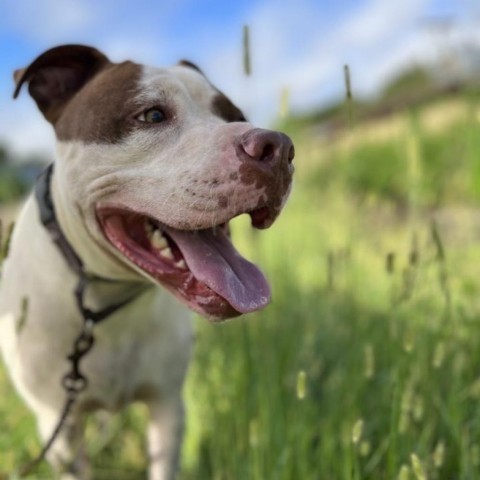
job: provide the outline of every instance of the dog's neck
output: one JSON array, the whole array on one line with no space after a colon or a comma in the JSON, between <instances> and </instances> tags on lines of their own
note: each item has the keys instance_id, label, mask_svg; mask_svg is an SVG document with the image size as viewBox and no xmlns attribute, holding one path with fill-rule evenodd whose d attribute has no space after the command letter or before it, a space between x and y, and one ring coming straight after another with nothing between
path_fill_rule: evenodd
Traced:
<instances>
[{"instance_id":1,"label":"dog's neck","mask_svg":"<svg viewBox=\"0 0 480 480\"><path fill-rule=\"evenodd\" d=\"M35 185L35 197L38 205L41 223L47 229L55 243L61 252L65 260L73 271L78 275L84 274L84 266L82 261L66 238L58 222L50 190L51 183L51 179L53 172L53 162L44 170L38 178Z\"/></svg>"},{"instance_id":2,"label":"dog's neck","mask_svg":"<svg viewBox=\"0 0 480 480\"><path fill-rule=\"evenodd\" d=\"M51 187L54 168L52 163L39 176L35 185L35 196L38 206L41 223L48 231L69 267L80 281L85 281L84 306L90 305L94 308L103 308L107 313L111 306L113 311L137 297L148 285L142 282L133 282L103 277L91 272L86 268L82 259L67 238L58 220ZM107 306L98 304L97 297L116 299L116 303L112 303ZM125 299L118 304L118 298Z\"/></svg>"}]
</instances>

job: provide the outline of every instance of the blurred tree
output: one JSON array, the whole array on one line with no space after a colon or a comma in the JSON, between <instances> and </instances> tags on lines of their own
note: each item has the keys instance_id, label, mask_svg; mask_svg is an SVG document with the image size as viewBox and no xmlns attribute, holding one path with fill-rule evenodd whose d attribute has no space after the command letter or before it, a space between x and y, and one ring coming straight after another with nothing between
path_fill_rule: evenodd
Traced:
<instances>
[{"instance_id":1,"label":"blurred tree","mask_svg":"<svg viewBox=\"0 0 480 480\"><path fill-rule=\"evenodd\" d=\"M0 144L0 165L4 165L8 162L9 156L7 148L3 145Z\"/></svg>"},{"instance_id":2,"label":"blurred tree","mask_svg":"<svg viewBox=\"0 0 480 480\"><path fill-rule=\"evenodd\" d=\"M15 170L11 168L2 166L0 169L0 203L4 203L14 201L16 200L26 193L28 186L15 174Z\"/></svg>"},{"instance_id":3,"label":"blurred tree","mask_svg":"<svg viewBox=\"0 0 480 480\"><path fill-rule=\"evenodd\" d=\"M383 99L403 96L409 96L413 93L423 92L431 90L434 83L431 75L425 68L416 66L408 69L402 72L391 80L386 86L383 91L382 97Z\"/></svg>"},{"instance_id":4,"label":"blurred tree","mask_svg":"<svg viewBox=\"0 0 480 480\"><path fill-rule=\"evenodd\" d=\"M18 160L9 150L5 144L0 143L0 203L5 203L15 201L24 195L28 191L46 162L42 157L34 154Z\"/></svg>"}]
</instances>

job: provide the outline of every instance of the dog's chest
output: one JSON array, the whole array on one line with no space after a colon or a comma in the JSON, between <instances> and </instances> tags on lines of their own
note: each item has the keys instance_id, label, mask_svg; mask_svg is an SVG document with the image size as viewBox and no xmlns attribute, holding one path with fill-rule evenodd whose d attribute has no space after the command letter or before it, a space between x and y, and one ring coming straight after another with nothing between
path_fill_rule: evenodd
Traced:
<instances>
[{"instance_id":1,"label":"dog's chest","mask_svg":"<svg viewBox=\"0 0 480 480\"><path fill-rule=\"evenodd\" d=\"M189 315L183 308L166 304L156 297L144 301L150 307L145 311L133 307L112 317L97 327L95 347L84 361L84 369L90 385L87 397L95 399L109 409L115 410L134 400L148 400L147 397L158 396L174 390L179 386L187 368L191 348L192 338ZM163 304L160 309L158 303Z\"/></svg>"}]
</instances>

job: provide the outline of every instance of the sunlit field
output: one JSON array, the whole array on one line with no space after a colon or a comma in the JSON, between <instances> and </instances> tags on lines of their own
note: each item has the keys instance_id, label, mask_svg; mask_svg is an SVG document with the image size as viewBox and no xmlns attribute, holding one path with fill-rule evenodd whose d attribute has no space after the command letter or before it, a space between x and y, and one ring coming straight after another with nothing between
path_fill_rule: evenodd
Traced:
<instances>
[{"instance_id":1,"label":"sunlit field","mask_svg":"<svg viewBox=\"0 0 480 480\"><path fill-rule=\"evenodd\" d=\"M247 217L235 220L233 235L240 250L263 267L272 284L273 304L264 311L218 326L196 317L197 341L185 391L188 414L180 480L474 480L480 478L480 174L480 119L476 95L464 93L451 99L370 122L353 122L352 129L327 135L314 126L299 127L287 120L283 125L296 144L296 178L291 198L282 216L268 231L251 231ZM145 411L140 405L113 419L92 418L88 427L88 448L94 459L95 479L142 480L146 473ZM37 453L39 448L33 419L2 370L0 374L0 470L12 471ZM32 478L52 478L49 468L44 464Z\"/></svg>"}]
</instances>

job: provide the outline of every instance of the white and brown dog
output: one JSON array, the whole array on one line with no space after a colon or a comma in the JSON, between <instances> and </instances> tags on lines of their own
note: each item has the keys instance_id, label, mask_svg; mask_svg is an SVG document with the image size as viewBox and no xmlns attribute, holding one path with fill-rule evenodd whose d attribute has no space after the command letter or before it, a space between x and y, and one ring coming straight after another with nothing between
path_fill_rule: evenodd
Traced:
<instances>
[{"instance_id":1,"label":"white and brown dog","mask_svg":"<svg viewBox=\"0 0 480 480\"><path fill-rule=\"evenodd\" d=\"M49 50L36 59L28 68L15 72L16 96L25 82L44 117L53 125L58 142L54 169L48 181L46 204L54 214L56 229L47 229L38 195L29 198L16 225L2 275L0 295L0 340L3 356L17 388L37 417L41 436L46 440L54 429L66 397L60 381L69 367L67 358L85 320L80 307L105 311L115 304L107 318L95 327L96 345L82 361L82 368L89 385L80 395L73 414L49 453L49 461L68 478L88 478L88 467L79 453L82 435L82 417L96 409L115 411L134 401L146 402L152 417L148 428L151 480L172 480L177 465L183 420L181 392L191 350L192 336L188 308L215 322L263 308L270 302L270 288L259 269L239 255L229 240L228 221L246 212L256 228L269 228L281 210L290 191L294 152L291 140L281 133L254 128L231 101L212 85L195 65L184 61L168 69L152 68L129 62L115 64L95 48L71 44ZM67 251L79 260L87 282L84 286L84 306L79 304L74 292L78 288L79 274ZM29 299L26 319L21 317L24 298Z\"/></svg>"}]
</instances>

